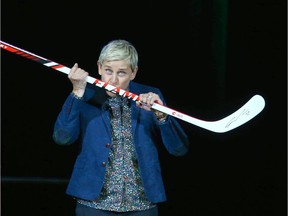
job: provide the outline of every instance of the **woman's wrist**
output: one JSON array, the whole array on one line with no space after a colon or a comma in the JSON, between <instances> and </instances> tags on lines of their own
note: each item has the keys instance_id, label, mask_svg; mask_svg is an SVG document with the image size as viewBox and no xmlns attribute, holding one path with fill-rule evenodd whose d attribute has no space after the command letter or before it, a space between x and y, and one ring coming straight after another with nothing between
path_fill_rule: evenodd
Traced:
<instances>
[{"instance_id":1,"label":"woman's wrist","mask_svg":"<svg viewBox=\"0 0 288 216\"><path fill-rule=\"evenodd\" d=\"M73 89L72 93L73 95L76 99L83 99L84 91L83 89Z\"/></svg>"},{"instance_id":2,"label":"woman's wrist","mask_svg":"<svg viewBox=\"0 0 288 216\"><path fill-rule=\"evenodd\" d=\"M155 112L156 117L159 122L165 122L168 116L167 114L160 112Z\"/></svg>"},{"instance_id":3,"label":"woman's wrist","mask_svg":"<svg viewBox=\"0 0 288 216\"><path fill-rule=\"evenodd\" d=\"M75 93L73 90L71 93L75 99L80 100L84 99L83 98L83 94L82 96L79 96L76 94Z\"/></svg>"}]
</instances>

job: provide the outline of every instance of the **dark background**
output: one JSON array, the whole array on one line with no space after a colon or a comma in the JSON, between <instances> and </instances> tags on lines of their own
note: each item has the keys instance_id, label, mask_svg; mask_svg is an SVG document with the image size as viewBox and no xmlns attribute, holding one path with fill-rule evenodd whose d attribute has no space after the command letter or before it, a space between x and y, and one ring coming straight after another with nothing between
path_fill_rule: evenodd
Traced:
<instances>
[{"instance_id":1,"label":"dark background","mask_svg":"<svg viewBox=\"0 0 288 216\"><path fill-rule=\"evenodd\" d=\"M163 92L169 107L204 120L216 120L226 116L238 109L254 95L259 94L263 96L266 102L265 109L251 121L229 132L221 134L211 132L180 120L191 140L191 148L188 155L178 158L168 155L165 149L160 149L163 176L166 186L168 202L160 204L160 216L282 216L286 215L287 205L286 184L287 172L287 108L286 1L274 0L231 1L197 0L171 2L143 1L63 1L1 0L1 40L46 58L70 67L76 62L93 76L98 78L96 63L101 47L113 39L122 38L131 41L138 49L140 60L137 81L159 87ZM62 147L55 144L51 136L55 119L72 87L66 75L1 49L1 215L6 216L22 215L39 216L54 215L69 216L74 214L74 201L64 193L71 173L77 150L76 145Z\"/></svg>"}]
</instances>

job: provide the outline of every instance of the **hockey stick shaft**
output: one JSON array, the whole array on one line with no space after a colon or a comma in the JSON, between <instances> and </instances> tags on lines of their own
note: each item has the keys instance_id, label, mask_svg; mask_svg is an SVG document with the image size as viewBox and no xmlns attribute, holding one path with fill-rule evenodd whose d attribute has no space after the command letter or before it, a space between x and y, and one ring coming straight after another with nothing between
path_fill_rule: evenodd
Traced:
<instances>
[{"instance_id":1,"label":"hockey stick shaft","mask_svg":"<svg viewBox=\"0 0 288 216\"><path fill-rule=\"evenodd\" d=\"M237 111L226 117L217 121L206 121L195 118L165 106L158 103L153 103L152 108L189 123L213 132L222 133L229 131L244 124L253 118L261 112L265 106L265 102L262 96L258 95L254 95L250 100L239 109ZM70 72L70 68L58 63L45 58L5 42L1 41L0 48L21 56L26 58L37 62L45 66L61 72L67 74ZM114 86L95 78L88 76L86 80L89 83L101 88L103 88L111 92L116 93L123 97L126 97L132 100L140 102L140 97L133 93L119 88Z\"/></svg>"}]
</instances>

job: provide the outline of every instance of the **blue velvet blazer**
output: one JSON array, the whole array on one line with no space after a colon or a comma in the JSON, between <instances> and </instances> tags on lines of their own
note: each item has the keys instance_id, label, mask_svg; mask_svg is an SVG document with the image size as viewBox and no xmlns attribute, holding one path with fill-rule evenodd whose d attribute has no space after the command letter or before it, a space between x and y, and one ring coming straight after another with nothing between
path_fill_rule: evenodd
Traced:
<instances>
[{"instance_id":1,"label":"blue velvet blazer","mask_svg":"<svg viewBox=\"0 0 288 216\"><path fill-rule=\"evenodd\" d=\"M94 88L86 88L83 100L75 99L72 94L68 96L57 118L54 126L53 137L54 141L60 145L68 145L79 142L82 146L76 159L72 173L66 192L67 194L77 198L88 200L95 200L100 194L103 184L105 172L112 140L109 110L102 104L94 104L89 102L100 88L94 86ZM151 202L156 203L166 201L166 195L161 173L158 151L159 145L164 145L168 152L173 155L178 156L185 155L188 151L189 143L188 138L183 129L174 117L168 116L166 123L160 123L156 118L153 112L149 112L136 106L135 101L131 100L131 105L132 119L133 139L138 159L138 163L144 186L145 193L147 197ZM160 96L165 106L165 101L159 89L131 81L129 85L129 91L138 95L142 93L154 92Z\"/></svg>"}]
</instances>

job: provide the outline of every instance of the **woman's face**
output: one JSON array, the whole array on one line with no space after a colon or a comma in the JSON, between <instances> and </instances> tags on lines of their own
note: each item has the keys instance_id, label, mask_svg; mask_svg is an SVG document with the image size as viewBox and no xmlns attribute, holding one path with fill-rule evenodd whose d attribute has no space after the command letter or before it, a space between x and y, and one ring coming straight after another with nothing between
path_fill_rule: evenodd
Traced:
<instances>
[{"instance_id":1,"label":"woman's face","mask_svg":"<svg viewBox=\"0 0 288 216\"><path fill-rule=\"evenodd\" d=\"M131 80L132 80L136 77L137 69L137 67L133 72L127 61L123 60L119 61L106 61L101 65L98 61L98 72L101 77L101 80L113 86L117 87L121 89L127 90L128 87ZM107 94L112 97L116 97L116 94L115 94L111 92L107 91Z\"/></svg>"}]
</instances>

